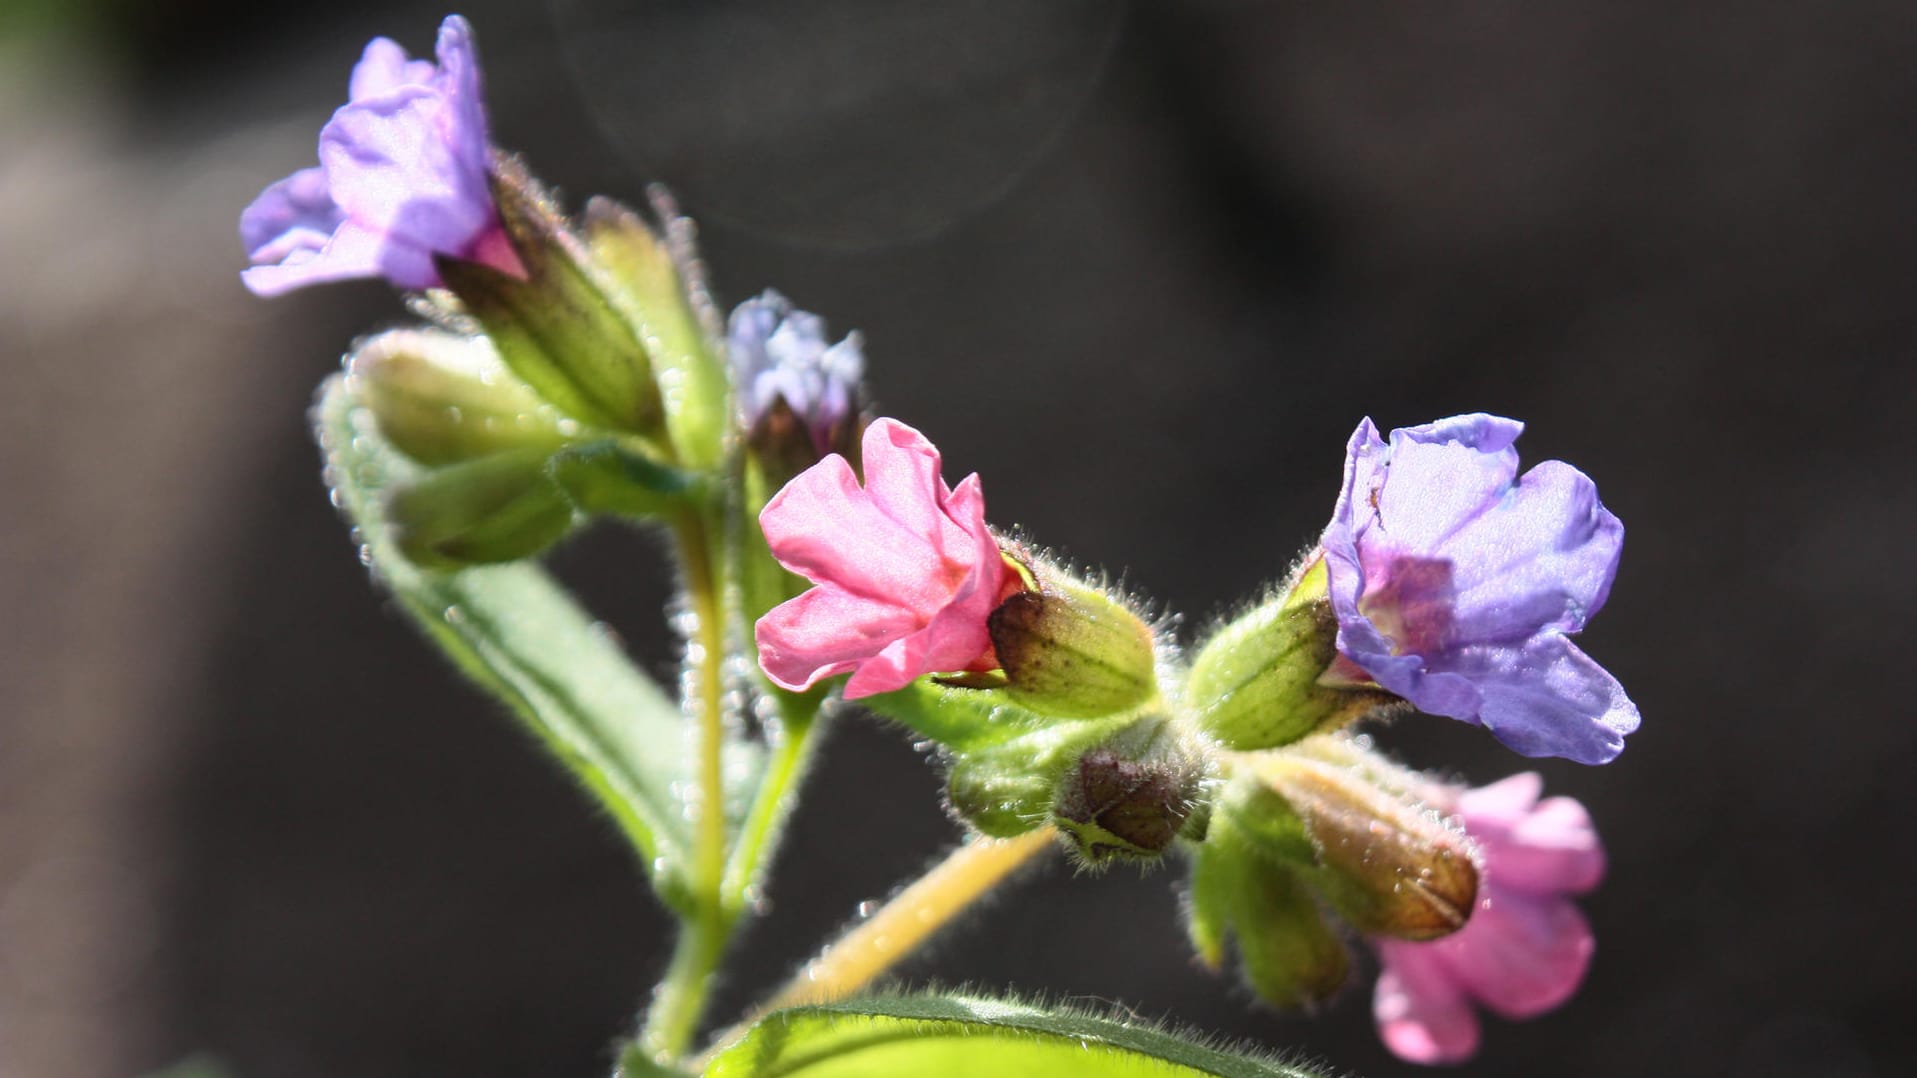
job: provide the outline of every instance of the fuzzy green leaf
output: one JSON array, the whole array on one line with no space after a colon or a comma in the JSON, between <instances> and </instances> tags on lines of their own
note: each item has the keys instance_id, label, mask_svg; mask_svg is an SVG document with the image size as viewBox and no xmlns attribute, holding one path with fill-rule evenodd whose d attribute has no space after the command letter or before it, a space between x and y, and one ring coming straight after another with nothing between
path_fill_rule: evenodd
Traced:
<instances>
[{"instance_id":1,"label":"fuzzy green leaf","mask_svg":"<svg viewBox=\"0 0 1917 1078\"><path fill-rule=\"evenodd\" d=\"M1327 1072L1280 1062L1270 1057L1212 1047L1141 1021L1108 1017L1077 1010L954 994L878 998L790 1009L770 1014L711 1061L705 1078L893 1078L900 1075L989 1075L993 1078L1169 1078L1209 1075L1225 1078L1322 1078Z\"/></svg>"},{"instance_id":2,"label":"fuzzy green leaf","mask_svg":"<svg viewBox=\"0 0 1917 1078\"><path fill-rule=\"evenodd\" d=\"M384 493L419 476L421 470L400 456L381 438L370 413L352 395L345 380L336 376L325 385L313 415L335 501L354 523L364 554L377 578L432 641L472 680L504 703L527 730L561 762L616 822L666 893L689 845L684 814L671 789L682 776L684 731L678 707L625 657L615 642L542 570L529 562L437 573L420 567L403 555L381 511Z\"/></svg>"}]
</instances>

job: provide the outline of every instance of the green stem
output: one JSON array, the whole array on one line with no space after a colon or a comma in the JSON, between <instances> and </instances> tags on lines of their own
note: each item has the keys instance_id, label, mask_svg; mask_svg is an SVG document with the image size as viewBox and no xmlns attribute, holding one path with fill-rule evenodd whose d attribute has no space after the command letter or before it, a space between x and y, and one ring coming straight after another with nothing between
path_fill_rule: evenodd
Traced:
<instances>
[{"instance_id":1,"label":"green stem","mask_svg":"<svg viewBox=\"0 0 1917 1078\"><path fill-rule=\"evenodd\" d=\"M674 955L650 1007L640 1039L649 1053L663 1063L679 1059L689 1048L703 1014L712 980L736 921L736 910L726 902L727 851L722 756L724 742L723 671L726 643L720 558L714 557L714 530L696 510L679 520L676 531L690 612L695 622L688 648L696 679L698 754L696 777L699 792L689 899L691 908L683 917Z\"/></svg>"},{"instance_id":2,"label":"green stem","mask_svg":"<svg viewBox=\"0 0 1917 1078\"><path fill-rule=\"evenodd\" d=\"M667 1066L682 1058L691 1044L705 1008L712 978L730 937L730 923L697 915L683 923L667 972L657 988L640 1037L640 1045L653 1060Z\"/></svg>"},{"instance_id":3,"label":"green stem","mask_svg":"<svg viewBox=\"0 0 1917 1078\"><path fill-rule=\"evenodd\" d=\"M786 817L795 803L794 792L809 762L818 726L818 698L814 695L781 694L779 739L768 762L726 869L722 895L729 910L737 914L750 904L749 894L777 845Z\"/></svg>"}]
</instances>

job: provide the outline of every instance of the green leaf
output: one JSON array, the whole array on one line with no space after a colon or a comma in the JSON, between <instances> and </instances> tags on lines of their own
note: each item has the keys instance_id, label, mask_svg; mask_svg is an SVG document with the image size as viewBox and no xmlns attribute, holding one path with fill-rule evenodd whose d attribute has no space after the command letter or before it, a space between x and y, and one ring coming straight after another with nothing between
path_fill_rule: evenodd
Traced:
<instances>
[{"instance_id":1,"label":"green leaf","mask_svg":"<svg viewBox=\"0 0 1917 1078\"><path fill-rule=\"evenodd\" d=\"M1328 1072L1280 1062L1271 1057L1217 1048L1136 1020L1107 1017L1077 1010L954 994L869 999L789 1009L771 1014L710 1061L705 1078L894 1078L901 1075L988 1075L992 1078L1171 1078L1212 1074L1224 1078L1320 1078Z\"/></svg>"},{"instance_id":2,"label":"green leaf","mask_svg":"<svg viewBox=\"0 0 1917 1078\"><path fill-rule=\"evenodd\" d=\"M371 415L353 396L345 380L336 376L325 384L313 416L334 500L355 524L363 555L379 580L424 631L465 674L508 706L514 716L562 763L611 816L632 843L663 893L669 894L689 846L688 826L672 785L682 779L684 727L678 708L652 680L636 670L603 628L537 565L522 563L443 573L422 568L403 556L381 512L383 493L418 476L420 469L400 456L381 438Z\"/></svg>"}]
</instances>

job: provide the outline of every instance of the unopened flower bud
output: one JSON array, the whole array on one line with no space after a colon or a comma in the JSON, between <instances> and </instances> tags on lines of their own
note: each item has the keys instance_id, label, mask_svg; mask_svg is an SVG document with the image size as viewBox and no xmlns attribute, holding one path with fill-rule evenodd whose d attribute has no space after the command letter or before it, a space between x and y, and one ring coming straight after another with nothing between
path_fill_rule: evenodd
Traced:
<instances>
[{"instance_id":1,"label":"unopened flower bud","mask_svg":"<svg viewBox=\"0 0 1917 1078\"><path fill-rule=\"evenodd\" d=\"M953 751L947 777L947 804L952 813L980 832L991 837L1008 838L1028 832L1048 821L1062 776L1086 752L1109 738L1125 721L1091 720L1041 723L1018 735ZM955 694L955 704L966 707L965 694ZM1011 717L998 713L993 718L1002 723Z\"/></svg>"},{"instance_id":2,"label":"unopened flower bud","mask_svg":"<svg viewBox=\"0 0 1917 1078\"><path fill-rule=\"evenodd\" d=\"M444 570L516 560L538 554L562 537L573 524L573 504L547 475L547 455L537 450L514 450L428 472L416 481L396 489L385 507L402 553L422 567Z\"/></svg>"},{"instance_id":3,"label":"unopened flower bud","mask_svg":"<svg viewBox=\"0 0 1917 1078\"><path fill-rule=\"evenodd\" d=\"M1200 750L1186 742L1165 720L1150 716L1138 720L1078 757L1060 776L1051 811L1055 825L1072 841L1088 863L1098 865L1119 859L1156 859L1180 833L1204 796L1208 769Z\"/></svg>"},{"instance_id":4,"label":"unopened flower bud","mask_svg":"<svg viewBox=\"0 0 1917 1078\"><path fill-rule=\"evenodd\" d=\"M1019 704L1041 714L1075 719L1116 715L1145 705L1157 695L1151 628L1123 604L1086 584L1041 572L1038 588L1012 594L992 612L987 622L995 653L1007 680L1006 692Z\"/></svg>"},{"instance_id":5,"label":"unopened flower bud","mask_svg":"<svg viewBox=\"0 0 1917 1078\"><path fill-rule=\"evenodd\" d=\"M1285 593L1257 606L1221 629L1198 651L1186 683L1186 695L1195 710L1199 726L1229 748L1246 751L1284 746L1316 732L1328 732L1398 700L1367 683L1340 678L1336 639L1338 624L1327 593L1327 575L1322 559L1305 566Z\"/></svg>"},{"instance_id":6,"label":"unopened flower bud","mask_svg":"<svg viewBox=\"0 0 1917 1078\"><path fill-rule=\"evenodd\" d=\"M464 338L433 330L402 329L383 333L362 343L349 360L349 370L362 399L373 412L383 436L406 455L428 465L450 464L512 449L555 450L565 443L567 420L509 373L483 338Z\"/></svg>"},{"instance_id":7,"label":"unopened flower bud","mask_svg":"<svg viewBox=\"0 0 1917 1078\"><path fill-rule=\"evenodd\" d=\"M1357 772L1289 753L1245 757L1258 784L1235 787L1228 812L1241 827L1277 856L1296 857L1299 849L1290 836L1301 834L1310 841L1311 864L1305 873L1331 906L1363 934L1413 940L1435 939L1461 929L1471 914L1479 883L1471 843L1462 833L1449 827L1439 811L1388 789Z\"/></svg>"},{"instance_id":8,"label":"unopened flower bud","mask_svg":"<svg viewBox=\"0 0 1917 1078\"><path fill-rule=\"evenodd\" d=\"M861 336L855 332L831 344L823 318L796 308L778 291L768 291L735 307L728 322L728 352L739 396L738 411L754 456L774 489L822 457L837 451L855 463L860 428L859 401L864 365Z\"/></svg>"},{"instance_id":9,"label":"unopened flower bud","mask_svg":"<svg viewBox=\"0 0 1917 1078\"><path fill-rule=\"evenodd\" d=\"M596 196L585 203L582 228L597 265L603 269L608 295L633 324L651 360L662 395L666 427L681 462L693 469L713 467L724 455L727 434L729 386L719 347L718 315L706 293L703 268L696 255L693 222L681 214L663 189L655 188L651 202L660 227L657 233L639 214L611 199Z\"/></svg>"},{"instance_id":10,"label":"unopened flower bud","mask_svg":"<svg viewBox=\"0 0 1917 1078\"><path fill-rule=\"evenodd\" d=\"M1188 931L1201 960L1214 970L1223 967L1228 943L1234 943L1245 979L1261 998L1280 1008L1308 1006L1331 997L1345 982L1349 968L1348 953L1338 934L1325 918L1308 884L1295 869L1266 855L1253 840L1239 832L1231 818L1221 815L1194 853L1187 914Z\"/></svg>"},{"instance_id":11,"label":"unopened flower bud","mask_svg":"<svg viewBox=\"0 0 1917 1078\"><path fill-rule=\"evenodd\" d=\"M648 353L631 320L611 296L604 269L595 265L585 244L571 232L547 196L514 160L502 157L495 160L494 190L504 227L526 271L523 279L481 263L439 258L439 275L490 337L505 363L541 396L567 414L593 426L650 435L662 433L663 405Z\"/></svg>"}]
</instances>

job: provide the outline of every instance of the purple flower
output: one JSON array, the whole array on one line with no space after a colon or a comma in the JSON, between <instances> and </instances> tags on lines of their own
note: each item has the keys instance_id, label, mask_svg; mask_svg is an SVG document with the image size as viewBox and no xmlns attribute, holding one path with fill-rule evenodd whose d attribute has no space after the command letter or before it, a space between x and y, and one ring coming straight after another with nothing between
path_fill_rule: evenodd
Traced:
<instances>
[{"instance_id":1,"label":"purple flower","mask_svg":"<svg viewBox=\"0 0 1917 1078\"><path fill-rule=\"evenodd\" d=\"M1512 1020L1534 1017L1560 1005L1576 993L1595 949L1590 927L1570 897L1592 890L1604 875L1605 855L1585 808L1572 798L1538 800L1543 782L1536 773L1522 773L1480 789L1455 791L1452 805L1481 854L1478 900L1470 918L1460 931L1428 943L1373 939L1383 968L1374 993L1374 1016L1385 1045L1401 1058L1424 1064L1461 1062L1476 1052L1480 1033L1474 1003Z\"/></svg>"},{"instance_id":2,"label":"purple flower","mask_svg":"<svg viewBox=\"0 0 1917 1078\"><path fill-rule=\"evenodd\" d=\"M1621 522L1599 503L1593 481L1562 461L1545 461L1519 477L1515 442L1523 424L1491 415L1472 414L1392 431L1387 444L1366 418L1348 444L1344 487L1322 542L1338 626L1337 650L1379 685L1425 711L1485 726L1503 743L1526 756L1560 756L1590 765L1610 761L1639 723L1639 713L1618 682L1568 640L1604 603L1616 570L1623 534Z\"/></svg>"},{"instance_id":3,"label":"purple flower","mask_svg":"<svg viewBox=\"0 0 1917 1078\"><path fill-rule=\"evenodd\" d=\"M824 320L813 314L797 309L779 292L770 290L739 305L728 319L729 352L746 428L752 429L781 398L809 432L815 450L822 456L831 450L835 432L853 411L864 365L860 336L855 332L828 347Z\"/></svg>"},{"instance_id":4,"label":"purple flower","mask_svg":"<svg viewBox=\"0 0 1917 1078\"><path fill-rule=\"evenodd\" d=\"M479 66L470 25L456 14L441 23L436 50L438 63L411 59L399 45L382 37L370 42L351 76L348 103L336 111L319 136L319 167L304 169L268 187L240 216L240 235L254 265L241 273L244 284L265 297L313 284L362 277L383 277L400 288L421 289L442 284L433 261L435 254L482 262L522 276L524 271L505 236L489 186L490 141L481 96Z\"/></svg>"}]
</instances>

